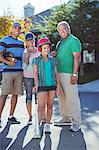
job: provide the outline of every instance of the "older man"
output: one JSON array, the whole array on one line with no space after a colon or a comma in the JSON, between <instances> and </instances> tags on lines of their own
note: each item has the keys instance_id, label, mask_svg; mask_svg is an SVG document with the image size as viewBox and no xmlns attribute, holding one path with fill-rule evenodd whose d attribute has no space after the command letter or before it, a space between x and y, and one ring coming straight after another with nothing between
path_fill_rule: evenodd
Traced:
<instances>
[{"instance_id":1,"label":"older man","mask_svg":"<svg viewBox=\"0 0 99 150\"><path fill-rule=\"evenodd\" d=\"M18 39L18 37L21 32L21 24L17 22L14 22L11 29L11 34L10 36L6 36L0 40L0 62L4 63L3 64L2 79L2 87L0 103L0 125L1 123L1 116L3 109L5 105L6 99L9 94L12 94L11 103L10 114L8 120L11 123L15 123L19 124L20 123L13 115L16 107L18 95L22 95L23 91L22 86L22 54L24 49L24 45L23 41ZM4 57L3 52L11 53L14 57L13 59L6 59L6 57Z\"/></svg>"},{"instance_id":2,"label":"older man","mask_svg":"<svg viewBox=\"0 0 99 150\"><path fill-rule=\"evenodd\" d=\"M77 132L80 128L81 121L80 102L78 94L77 84L78 74L79 65L81 54L81 44L78 38L72 35L71 32L69 24L65 21L62 21L58 23L57 28L58 31L61 38L61 41L59 41L56 47L57 47L57 56L56 54L57 62L57 67L59 75L60 85L61 89L59 97L58 96L59 104L60 114L62 118L58 123L59 125L63 124L67 122L72 122L70 130ZM55 54L54 52L53 55Z\"/></svg>"}]
</instances>

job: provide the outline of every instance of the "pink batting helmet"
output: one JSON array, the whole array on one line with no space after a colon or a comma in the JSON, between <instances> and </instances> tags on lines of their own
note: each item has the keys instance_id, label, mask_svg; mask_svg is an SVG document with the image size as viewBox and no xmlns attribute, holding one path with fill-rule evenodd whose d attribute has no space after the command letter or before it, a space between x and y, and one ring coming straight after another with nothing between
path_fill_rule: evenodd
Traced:
<instances>
[{"instance_id":1,"label":"pink batting helmet","mask_svg":"<svg viewBox=\"0 0 99 150\"><path fill-rule=\"evenodd\" d=\"M51 45L51 44L50 40L46 37L44 38L39 39L38 44L38 50L41 52L42 51L41 46L45 44L47 44Z\"/></svg>"}]
</instances>

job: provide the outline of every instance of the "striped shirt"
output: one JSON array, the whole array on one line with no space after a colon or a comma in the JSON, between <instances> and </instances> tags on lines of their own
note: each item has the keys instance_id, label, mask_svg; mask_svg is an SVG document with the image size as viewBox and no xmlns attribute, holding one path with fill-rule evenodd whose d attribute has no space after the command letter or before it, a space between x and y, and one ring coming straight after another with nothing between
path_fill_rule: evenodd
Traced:
<instances>
[{"instance_id":1,"label":"striped shirt","mask_svg":"<svg viewBox=\"0 0 99 150\"><path fill-rule=\"evenodd\" d=\"M10 52L15 56L13 57L17 59L17 60L16 64L13 66L9 66L5 64L3 64L2 68L4 73L5 72L13 72L22 71L22 54L24 50L24 44L22 40L20 39L15 39L11 36L6 36L0 40L0 51L5 51Z\"/></svg>"}]
</instances>

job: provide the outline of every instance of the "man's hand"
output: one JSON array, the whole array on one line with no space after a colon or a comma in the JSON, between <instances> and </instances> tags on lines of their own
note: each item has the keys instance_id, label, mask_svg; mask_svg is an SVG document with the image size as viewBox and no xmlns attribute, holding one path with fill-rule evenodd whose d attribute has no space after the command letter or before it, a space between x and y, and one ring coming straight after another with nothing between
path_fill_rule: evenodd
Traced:
<instances>
[{"instance_id":1,"label":"man's hand","mask_svg":"<svg viewBox=\"0 0 99 150\"><path fill-rule=\"evenodd\" d=\"M53 57L56 57L57 53L56 51L51 51L53 52L50 52Z\"/></svg>"},{"instance_id":2,"label":"man's hand","mask_svg":"<svg viewBox=\"0 0 99 150\"><path fill-rule=\"evenodd\" d=\"M60 89L59 84L56 89L56 95L58 96L60 93Z\"/></svg>"},{"instance_id":3,"label":"man's hand","mask_svg":"<svg viewBox=\"0 0 99 150\"><path fill-rule=\"evenodd\" d=\"M5 63L9 66L14 66L16 64L17 60L15 59L10 60L12 61L7 61L7 63Z\"/></svg>"},{"instance_id":4,"label":"man's hand","mask_svg":"<svg viewBox=\"0 0 99 150\"><path fill-rule=\"evenodd\" d=\"M71 79L71 84L76 84L78 79L78 76L73 76L72 74Z\"/></svg>"}]
</instances>

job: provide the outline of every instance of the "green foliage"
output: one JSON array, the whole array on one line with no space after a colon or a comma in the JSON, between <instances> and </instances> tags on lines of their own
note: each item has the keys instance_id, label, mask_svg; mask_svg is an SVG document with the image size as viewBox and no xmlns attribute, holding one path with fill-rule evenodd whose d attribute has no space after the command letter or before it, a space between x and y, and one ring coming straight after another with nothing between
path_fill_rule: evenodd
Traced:
<instances>
[{"instance_id":1,"label":"green foliage","mask_svg":"<svg viewBox=\"0 0 99 150\"><path fill-rule=\"evenodd\" d=\"M75 3L73 5L74 8L71 13L75 15L71 18L70 23L70 24L72 28L73 33L77 35L82 41L82 42L86 41L88 42L91 37L92 39L92 35L95 34L94 36L98 36L96 35L97 33L98 32L94 30L97 30L98 22L99 7L98 9L97 7L98 3L97 1L83 0L75 0Z\"/></svg>"},{"instance_id":2,"label":"green foliage","mask_svg":"<svg viewBox=\"0 0 99 150\"><path fill-rule=\"evenodd\" d=\"M11 25L13 21L13 17L11 16L1 16L0 19L0 37L1 39L4 35L5 36L9 34Z\"/></svg>"},{"instance_id":3,"label":"green foliage","mask_svg":"<svg viewBox=\"0 0 99 150\"><path fill-rule=\"evenodd\" d=\"M77 36L83 42L90 41L91 38L91 43L94 39L92 38L97 37L98 37L98 32L99 20L98 22L99 7L97 7L98 5L98 0L73 0L66 4L65 3L60 6L55 7L52 12L52 15L48 18L44 18L43 16L43 19L45 26L43 27L39 24L38 28L45 34L53 41L53 39L55 44L57 40L58 41L59 38L57 32L57 23L63 20L65 20L70 24L72 31L73 34ZM91 36L94 35L94 37Z\"/></svg>"},{"instance_id":4,"label":"green foliage","mask_svg":"<svg viewBox=\"0 0 99 150\"><path fill-rule=\"evenodd\" d=\"M60 20L61 22L61 18L62 20L66 20L70 18L68 17L70 13L71 10L70 7L65 4L63 4L63 5L55 7L52 11L52 15L48 18L44 18L43 16L43 19L45 26L44 28L41 28L42 32L49 36L52 36L54 32L56 32L57 31L56 26L57 28L57 24Z\"/></svg>"}]
</instances>

